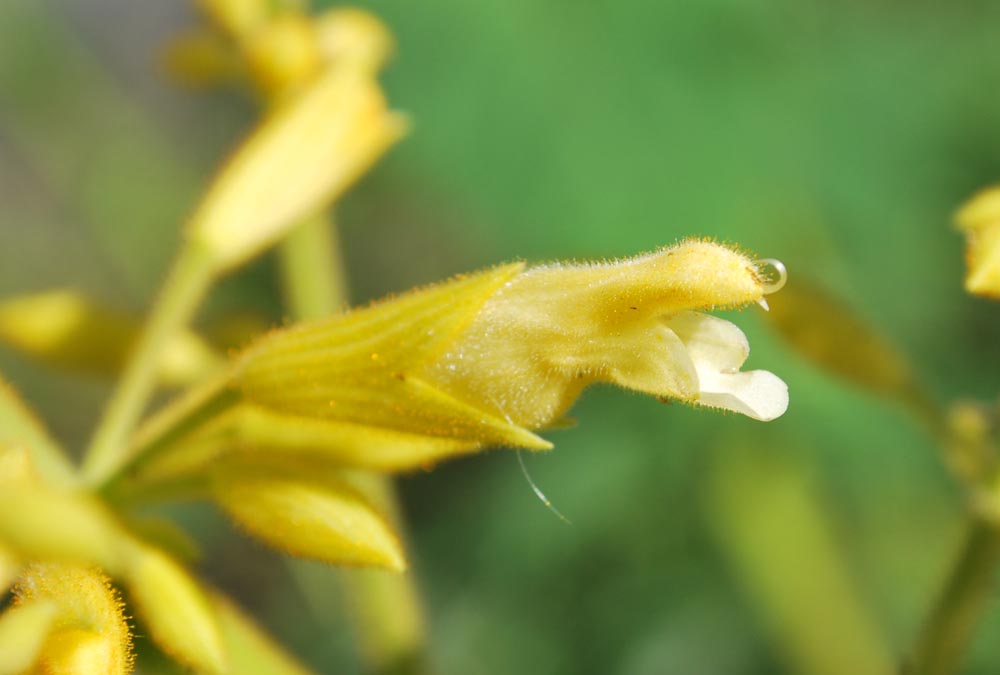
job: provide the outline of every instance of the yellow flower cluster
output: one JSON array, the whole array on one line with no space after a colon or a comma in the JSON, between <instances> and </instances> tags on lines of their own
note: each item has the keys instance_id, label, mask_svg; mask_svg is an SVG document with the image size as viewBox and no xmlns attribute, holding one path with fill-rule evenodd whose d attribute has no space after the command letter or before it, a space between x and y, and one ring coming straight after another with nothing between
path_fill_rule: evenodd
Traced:
<instances>
[{"instance_id":1,"label":"yellow flower cluster","mask_svg":"<svg viewBox=\"0 0 1000 675\"><path fill-rule=\"evenodd\" d=\"M556 424L585 388L601 381L662 398L734 411L764 421L783 414L788 401L785 383L767 371L739 372L750 350L745 336L734 324L698 311L758 303L769 287L757 265L740 253L715 243L691 240L633 259L585 265L554 265L532 268L516 263L464 276L318 322L306 323L265 336L237 357L231 371L207 393L208 402L194 397L189 407L196 411L215 406L213 413L172 438L166 430L179 428L177 420L162 416L141 430L127 480L134 484L130 491L149 490L155 483L203 473L238 458L245 472L247 461L294 466L305 460L315 472L317 464L391 471L425 467L444 458L495 445L541 450L552 446L535 432Z\"/></svg>"},{"instance_id":2,"label":"yellow flower cluster","mask_svg":"<svg viewBox=\"0 0 1000 675\"><path fill-rule=\"evenodd\" d=\"M377 19L358 11L329 12L315 18L264 0L234 2L208 0L203 7L217 24L202 34L216 48L228 50L245 72L273 102L264 120L224 166L186 226L186 242L153 318L141 332L137 323L72 291L53 291L0 302L0 340L52 365L107 373L125 369L118 392L80 472L8 388L0 385L0 592L13 587L16 606L0 615L0 675L27 673L127 674L132 668L130 634L108 576L123 587L145 631L166 652L199 672L303 673L307 671L284 654L232 604L194 578L185 563L191 552L176 543L185 540L170 523L140 519L127 505L116 501L107 481L128 450L132 429L155 385L203 380L226 363L208 343L187 329L186 323L214 278L242 264L283 238L292 228L336 199L405 132L405 119L389 110L374 73L391 46L388 33ZM384 520L339 476L311 475L307 481L272 472L265 476L232 461L226 470L219 469L195 496L213 497L250 532L277 543L291 551L335 562L403 567L400 543ZM315 540L321 544L300 552L294 542Z\"/></svg>"},{"instance_id":3,"label":"yellow flower cluster","mask_svg":"<svg viewBox=\"0 0 1000 675\"><path fill-rule=\"evenodd\" d=\"M334 564L406 569L405 552L391 519L371 502L359 470L403 471L488 447L551 448L538 433L557 423L588 385L599 383L769 420L784 414L788 401L785 383L768 371L740 371L750 349L737 326L704 312L760 302L773 287L759 264L737 250L708 241L690 240L635 258L589 264L505 265L453 279L355 310L269 333L228 361L187 326L212 281L283 239L297 226L323 210L400 138L406 124L389 109L374 75L392 46L388 33L374 17L355 10L330 11L311 18L295 8L261 0L203 0L214 29L180 42L174 64L234 63L272 105L267 116L221 171L187 224L185 245L145 328L68 290L15 298L0 303L0 338L34 357L59 366L124 372L79 471L8 388L0 385L0 592L12 588L17 601L0 618L0 675L30 672L117 675L132 670L130 634L116 588L123 587L140 623L161 649L200 673L305 673L227 600L197 579L187 567L191 547L171 523L139 518L137 504L183 498L213 501L246 533L285 552ZM157 385L195 381L191 389L139 426L145 405Z\"/></svg>"}]
</instances>

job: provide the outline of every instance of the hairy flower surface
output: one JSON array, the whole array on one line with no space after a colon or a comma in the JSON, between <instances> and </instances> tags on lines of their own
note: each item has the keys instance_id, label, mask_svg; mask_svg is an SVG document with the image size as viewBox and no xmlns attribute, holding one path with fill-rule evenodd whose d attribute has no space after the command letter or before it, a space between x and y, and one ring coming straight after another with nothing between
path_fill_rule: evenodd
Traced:
<instances>
[{"instance_id":1,"label":"hairy flower surface","mask_svg":"<svg viewBox=\"0 0 1000 675\"><path fill-rule=\"evenodd\" d=\"M739 372L750 350L744 334L732 323L696 311L740 306L760 300L768 287L755 263L741 253L716 243L692 240L636 258L596 264L545 266L526 270L518 263L463 277L323 321L272 333L247 351L238 365L234 381L251 407L272 413L272 428L316 420L345 446L356 433L362 439L371 427L439 446L441 456L492 444L543 449L551 446L530 431L556 423L588 385L602 381L659 397L735 411L760 420L772 420L784 413L788 402L786 384L768 371ZM427 451L404 456L397 453L387 463L403 468L430 460ZM308 438L288 443L308 446ZM280 444L279 432L270 439Z\"/></svg>"},{"instance_id":2,"label":"hairy flower surface","mask_svg":"<svg viewBox=\"0 0 1000 675\"><path fill-rule=\"evenodd\" d=\"M693 310L732 307L760 300L764 289L757 269L748 258L714 243L693 241L633 259L590 265L555 265L527 270L500 289L484 306L469 329L438 359L428 366L429 379L459 399L477 400L481 406L528 428L542 428L554 422L568 409L586 386L601 381L644 393L737 412L765 421L781 416L787 406L787 389L781 380L767 371L738 372L750 352L746 337L734 324Z\"/></svg>"},{"instance_id":3,"label":"hairy flower surface","mask_svg":"<svg viewBox=\"0 0 1000 675\"><path fill-rule=\"evenodd\" d=\"M51 608L51 621L46 639L39 646L34 672L88 675L123 675L132 671L131 636L122 610L124 606L107 578L96 569L74 565L53 563L35 563L28 568L15 590L16 603L22 612L34 608Z\"/></svg>"}]
</instances>

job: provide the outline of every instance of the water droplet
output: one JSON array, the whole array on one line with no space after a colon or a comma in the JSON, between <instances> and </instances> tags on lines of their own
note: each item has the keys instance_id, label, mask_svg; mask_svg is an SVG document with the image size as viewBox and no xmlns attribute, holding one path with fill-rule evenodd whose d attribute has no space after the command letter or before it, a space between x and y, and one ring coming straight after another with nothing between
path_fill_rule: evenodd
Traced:
<instances>
[{"instance_id":1,"label":"water droplet","mask_svg":"<svg viewBox=\"0 0 1000 675\"><path fill-rule=\"evenodd\" d=\"M757 267L758 275L762 282L764 294L771 294L776 292L783 288L787 280L787 270L784 264L780 260L774 259L764 259L757 262Z\"/></svg>"}]
</instances>

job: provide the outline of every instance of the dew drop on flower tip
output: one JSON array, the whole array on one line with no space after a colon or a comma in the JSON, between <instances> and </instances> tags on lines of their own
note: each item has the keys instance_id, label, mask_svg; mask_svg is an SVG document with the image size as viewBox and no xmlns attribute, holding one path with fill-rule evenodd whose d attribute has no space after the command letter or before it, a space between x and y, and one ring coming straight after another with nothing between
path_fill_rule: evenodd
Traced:
<instances>
[{"instance_id":1,"label":"dew drop on flower tip","mask_svg":"<svg viewBox=\"0 0 1000 675\"><path fill-rule=\"evenodd\" d=\"M763 290L764 294L772 294L782 289L787 281L787 270L784 264L780 260L768 258L761 260L757 263L757 270L763 286Z\"/></svg>"}]
</instances>

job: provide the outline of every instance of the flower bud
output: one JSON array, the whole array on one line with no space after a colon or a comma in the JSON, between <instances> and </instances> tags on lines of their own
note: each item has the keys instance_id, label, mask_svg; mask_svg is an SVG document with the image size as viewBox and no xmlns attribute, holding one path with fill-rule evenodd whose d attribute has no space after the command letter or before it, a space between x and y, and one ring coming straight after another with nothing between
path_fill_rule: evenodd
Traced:
<instances>
[{"instance_id":1,"label":"flower bud","mask_svg":"<svg viewBox=\"0 0 1000 675\"><path fill-rule=\"evenodd\" d=\"M238 39L248 34L261 24L271 13L273 3L269 0L198 0L198 4L203 12L210 17L212 21L229 35Z\"/></svg>"},{"instance_id":2,"label":"flower bud","mask_svg":"<svg viewBox=\"0 0 1000 675\"><path fill-rule=\"evenodd\" d=\"M966 234L967 244L966 255L968 268L965 283L966 290L974 294L1000 298L1000 187L993 187L977 194L964 205L955 216L957 226Z\"/></svg>"},{"instance_id":3,"label":"flower bud","mask_svg":"<svg viewBox=\"0 0 1000 675\"><path fill-rule=\"evenodd\" d=\"M122 369L125 359L139 337L141 325L137 319L98 303L74 290L60 289L8 298L0 302L0 339L24 353L44 363L70 370L115 376ZM184 330L172 336L165 346L160 358L159 373L162 383L178 385L193 381L215 366L220 358L207 343L190 330Z\"/></svg>"},{"instance_id":4,"label":"flower bud","mask_svg":"<svg viewBox=\"0 0 1000 675\"><path fill-rule=\"evenodd\" d=\"M217 273L238 266L281 238L299 220L321 209L347 189L366 170L403 134L406 125L402 116L388 111L381 91L371 75L349 68L330 68L287 101L245 142L214 183L189 224L189 233L208 254Z\"/></svg>"},{"instance_id":5,"label":"flower bud","mask_svg":"<svg viewBox=\"0 0 1000 675\"><path fill-rule=\"evenodd\" d=\"M316 18L315 23L319 47L325 60L336 65L349 63L372 72L378 71L386 62L394 49L394 39L387 27L379 18L366 11L349 7L340 7L323 12Z\"/></svg>"},{"instance_id":6,"label":"flower bud","mask_svg":"<svg viewBox=\"0 0 1000 675\"><path fill-rule=\"evenodd\" d=\"M237 463L231 461L216 468L212 487L213 497L223 510L251 535L286 553L338 565L382 567L394 571L406 570L406 561L400 540L387 520L370 505L367 500L342 477L315 463L282 462L279 466L257 465L253 462Z\"/></svg>"},{"instance_id":7,"label":"flower bud","mask_svg":"<svg viewBox=\"0 0 1000 675\"><path fill-rule=\"evenodd\" d=\"M83 675L124 675L132 671L131 636L122 611L123 606L110 581L96 569L68 564L47 563L30 565L15 589L16 602L25 608L40 603L51 603L55 608L51 630L38 655L37 671L47 673L71 673Z\"/></svg>"},{"instance_id":8,"label":"flower bud","mask_svg":"<svg viewBox=\"0 0 1000 675\"><path fill-rule=\"evenodd\" d=\"M324 65L316 34L316 28L307 16L297 12L286 12L274 17L251 34L242 43L242 49L251 75L260 89L271 98L276 98L314 77Z\"/></svg>"}]
</instances>

